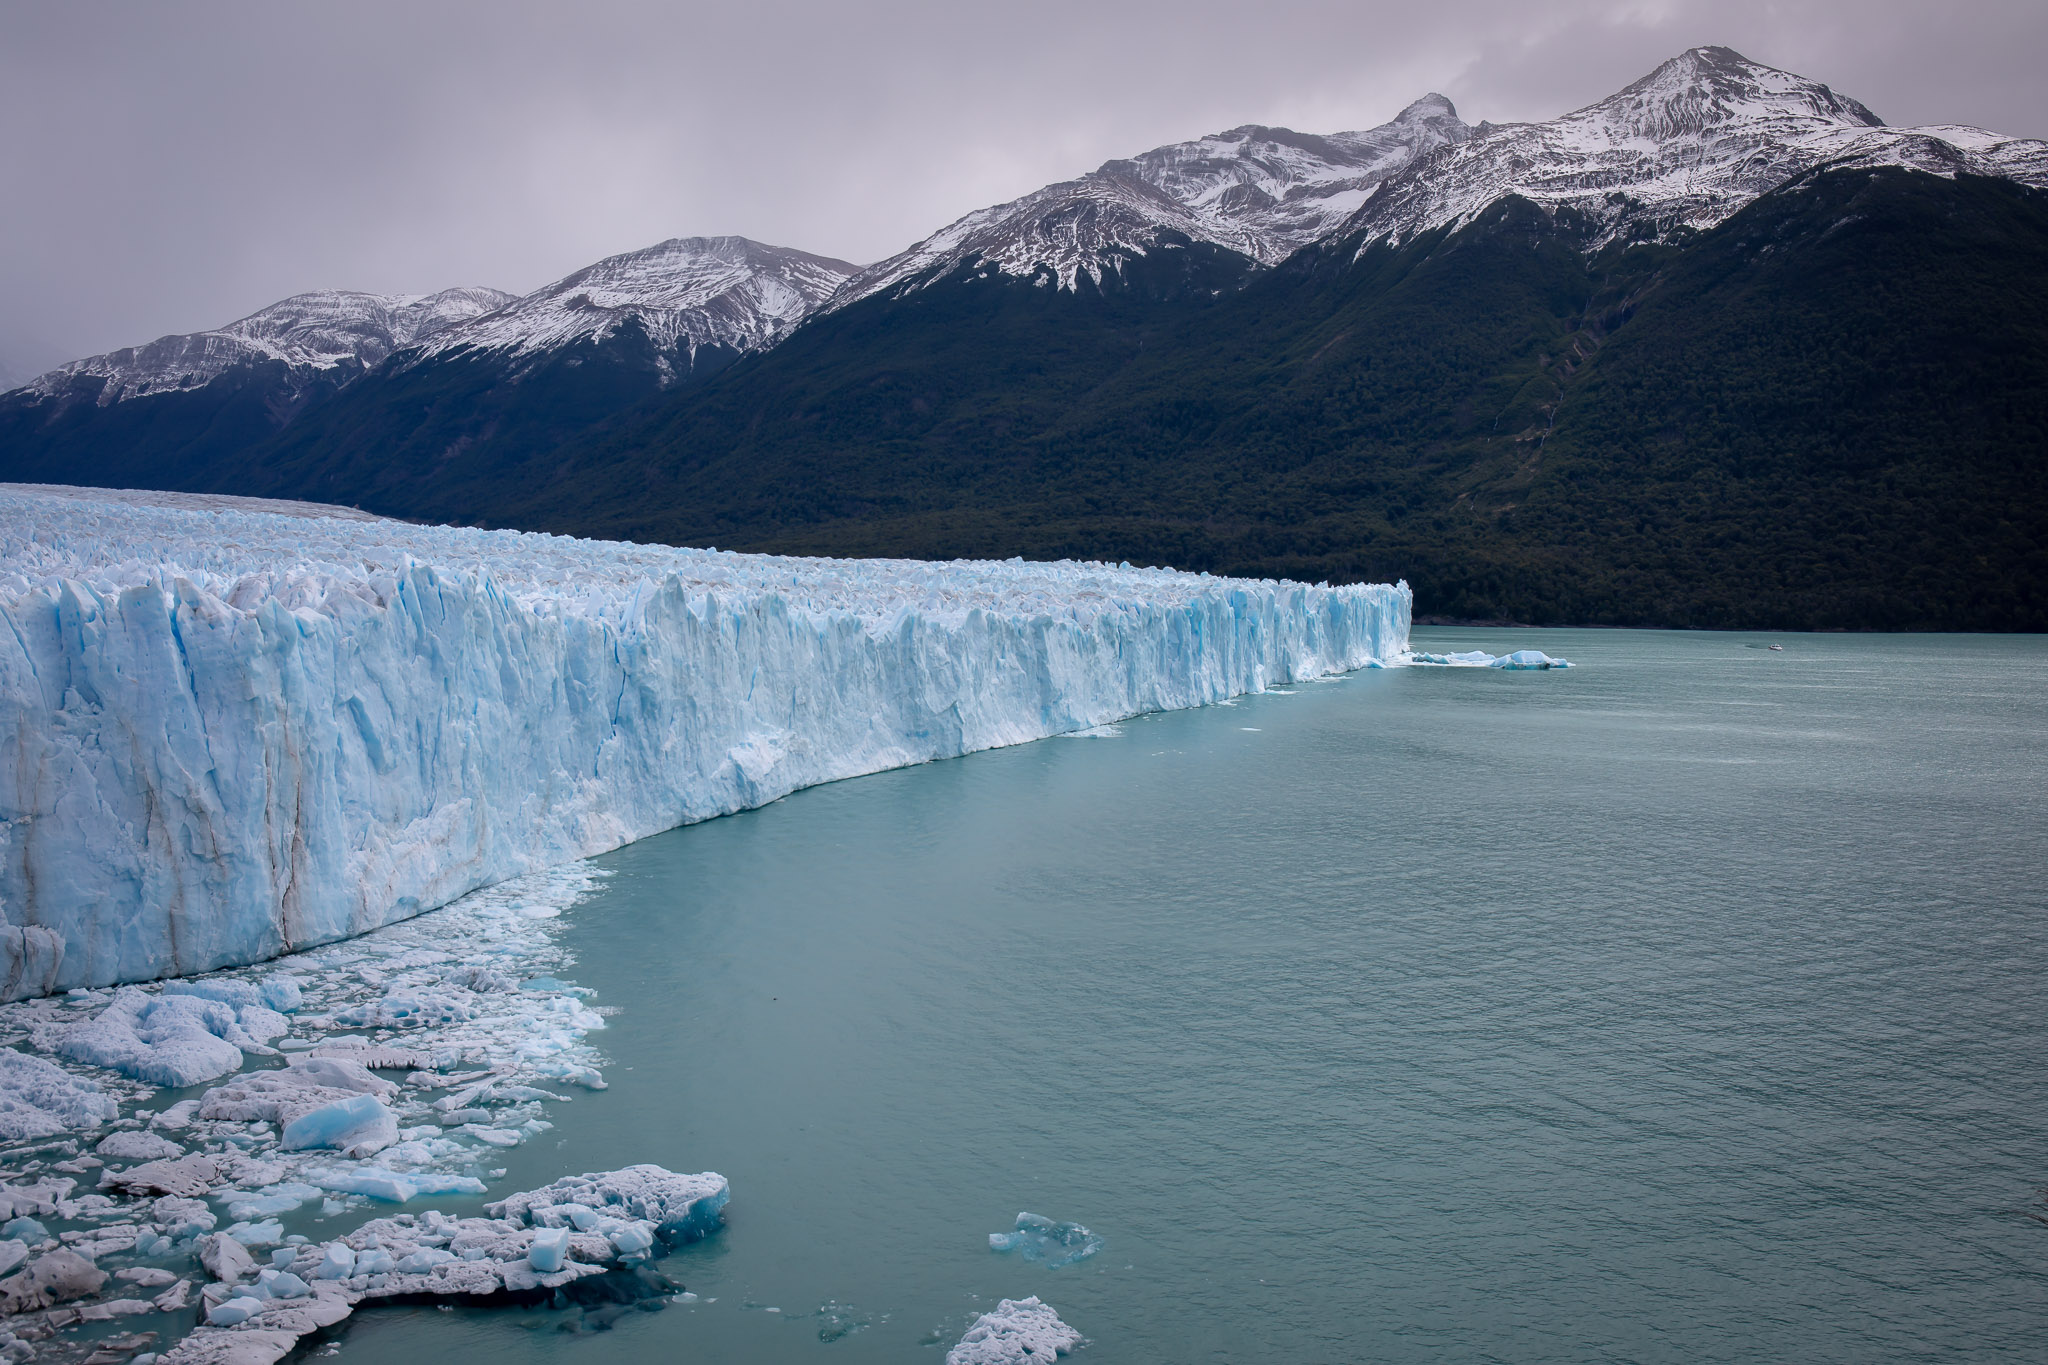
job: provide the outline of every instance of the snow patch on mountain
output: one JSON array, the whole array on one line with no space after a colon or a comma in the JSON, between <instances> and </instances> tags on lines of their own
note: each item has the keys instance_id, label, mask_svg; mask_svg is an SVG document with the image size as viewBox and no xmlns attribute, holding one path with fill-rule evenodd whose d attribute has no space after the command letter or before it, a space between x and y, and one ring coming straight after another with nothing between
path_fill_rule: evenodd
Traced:
<instances>
[{"instance_id":1,"label":"snow patch on mountain","mask_svg":"<svg viewBox=\"0 0 2048 1365\"><path fill-rule=\"evenodd\" d=\"M144 395L201 388L234 367L275 361L287 365L295 382L343 369L357 374L380 363L390 354L512 302L516 296L487 288L454 288L427 295L387 295L329 289L293 296L220 328L191 334L165 336L153 342L71 362L37 378L23 388L46 398L66 396L93 380L101 381L95 399L101 407Z\"/></svg>"},{"instance_id":2,"label":"snow patch on mountain","mask_svg":"<svg viewBox=\"0 0 2048 1365\"><path fill-rule=\"evenodd\" d=\"M1509 195L1586 214L1597 226L1590 248L1622 239L1713 227L1760 196L1819 166L1901 166L1947 175L1965 172L2048 186L2048 144L1961 127L1889 128L1864 105L1806 78L1758 64L1726 48L1702 47L1686 51L1612 97L1548 122L1478 127L1474 136L1424 156L1365 203L1344 231L1363 233L1365 243L1471 222L1483 209Z\"/></svg>"},{"instance_id":3,"label":"snow patch on mountain","mask_svg":"<svg viewBox=\"0 0 2048 1365\"><path fill-rule=\"evenodd\" d=\"M631 326L641 330L658 354L679 353L686 365L701 347L720 347L742 353L770 347L840 287L859 268L849 263L734 236L676 238L642 250L609 257L484 316L438 332L402 363L415 365L465 348L528 359L580 343L609 341Z\"/></svg>"},{"instance_id":4,"label":"snow patch on mountain","mask_svg":"<svg viewBox=\"0 0 2048 1365\"><path fill-rule=\"evenodd\" d=\"M836 308L876 293L919 288L966 265L1014 276L1041 276L1069 291L1085 276L1097 284L1131 257L1147 255L1171 236L1222 247L1261 265L1273 264L1344 223L1375 189L1421 156L1471 135L1448 99L1432 94L1412 104L1394 120L1374 129L1320 136L1250 125L1111 162L1080 178L1045 187L1018 200L977 211L849 280L829 306Z\"/></svg>"}]
</instances>

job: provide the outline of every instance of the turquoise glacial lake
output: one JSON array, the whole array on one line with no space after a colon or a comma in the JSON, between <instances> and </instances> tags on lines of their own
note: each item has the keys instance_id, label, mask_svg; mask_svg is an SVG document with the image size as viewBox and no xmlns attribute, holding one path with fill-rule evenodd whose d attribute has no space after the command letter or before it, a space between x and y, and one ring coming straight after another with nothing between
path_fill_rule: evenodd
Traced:
<instances>
[{"instance_id":1,"label":"turquoise glacial lake","mask_svg":"<svg viewBox=\"0 0 2048 1365\"><path fill-rule=\"evenodd\" d=\"M726 1173L734 1191L725 1230L661 1262L698 1299L624 1314L602 1331L585 1314L420 1306L363 1311L322 1355L436 1362L931 1361L1000 1298L1039 1295L1089 1338L1077 1365L1183 1362L2040 1360L2048 1346L2048 784L2048 639L1418 630L1418 649L1539 648L1582 666L1549 674L1413 669L1363 673L1204 710L1131 720L1112 738L1060 739L849 781L639 843L598 860L610 879L565 917L575 979L608 1011L606 1090L553 1108L554 1130L510 1153L501 1191L636 1162ZM1105 1241L1095 1257L1052 1271L987 1248L1021 1210L1084 1223Z\"/></svg>"}]
</instances>

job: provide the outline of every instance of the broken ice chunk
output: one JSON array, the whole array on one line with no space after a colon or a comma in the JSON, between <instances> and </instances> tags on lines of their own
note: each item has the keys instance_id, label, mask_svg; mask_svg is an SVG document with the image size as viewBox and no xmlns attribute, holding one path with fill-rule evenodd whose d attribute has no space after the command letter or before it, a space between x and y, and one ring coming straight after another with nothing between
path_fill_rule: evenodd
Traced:
<instances>
[{"instance_id":1,"label":"broken ice chunk","mask_svg":"<svg viewBox=\"0 0 2048 1365\"><path fill-rule=\"evenodd\" d=\"M350 1278L356 1272L357 1254L343 1242L335 1241L326 1246L322 1263L314 1273L317 1280L338 1280Z\"/></svg>"},{"instance_id":2,"label":"broken ice chunk","mask_svg":"<svg viewBox=\"0 0 2048 1365\"><path fill-rule=\"evenodd\" d=\"M990 1234L989 1243L992 1250L1000 1252L1019 1251L1027 1261L1043 1264L1049 1268L1059 1268L1090 1257L1102 1248L1103 1240L1078 1223L1060 1222L1035 1214L1019 1212L1013 1232Z\"/></svg>"},{"instance_id":3,"label":"broken ice chunk","mask_svg":"<svg viewBox=\"0 0 2048 1365\"><path fill-rule=\"evenodd\" d=\"M561 1270L566 1258L571 1233L568 1227L556 1228L544 1228L535 1232L528 1253L528 1263L537 1273L551 1273Z\"/></svg>"},{"instance_id":4,"label":"broken ice chunk","mask_svg":"<svg viewBox=\"0 0 2048 1365\"><path fill-rule=\"evenodd\" d=\"M242 1323L261 1311L264 1306L263 1300L245 1295L229 1299L209 1309L205 1318L210 1326L230 1327Z\"/></svg>"},{"instance_id":5,"label":"broken ice chunk","mask_svg":"<svg viewBox=\"0 0 2048 1365\"><path fill-rule=\"evenodd\" d=\"M282 1145L287 1151L326 1146L341 1149L353 1155L367 1155L389 1145L396 1137L396 1120L376 1095L359 1093L336 1099L299 1115L286 1125L282 1134Z\"/></svg>"},{"instance_id":6,"label":"broken ice chunk","mask_svg":"<svg viewBox=\"0 0 2048 1365\"><path fill-rule=\"evenodd\" d=\"M1570 668L1569 661L1551 657L1538 650L1522 650L1499 656L1475 650L1466 652L1434 653L1418 652L1410 656L1409 662L1418 665L1459 668L1488 668L1506 670L1534 670Z\"/></svg>"},{"instance_id":7,"label":"broken ice chunk","mask_svg":"<svg viewBox=\"0 0 2048 1365\"><path fill-rule=\"evenodd\" d=\"M996 1310L982 1315L946 1356L945 1365L1035 1365L1068 1353L1083 1342L1080 1334L1060 1319L1054 1310L1034 1296L1021 1300L1002 1300Z\"/></svg>"}]
</instances>

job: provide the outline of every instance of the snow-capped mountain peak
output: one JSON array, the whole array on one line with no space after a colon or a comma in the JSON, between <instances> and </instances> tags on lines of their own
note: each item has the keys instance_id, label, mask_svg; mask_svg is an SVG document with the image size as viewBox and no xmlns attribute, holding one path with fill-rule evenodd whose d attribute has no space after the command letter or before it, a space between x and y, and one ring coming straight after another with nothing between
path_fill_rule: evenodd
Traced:
<instances>
[{"instance_id":1,"label":"snow-capped mountain peak","mask_svg":"<svg viewBox=\"0 0 2048 1365\"><path fill-rule=\"evenodd\" d=\"M1965 128L1890 129L1865 105L1804 77L1756 63L1725 47L1697 47L1681 54L1612 96L1548 122L1482 126L1474 136L1423 158L1364 205L1345 231L1363 231L1367 242L1464 222L1504 196L1517 195L1550 208L1571 207L1598 224L1591 246L1629 237L1711 227L1766 192L1820 165L1907 166L1949 175L1962 171L2048 185L2048 145Z\"/></svg>"},{"instance_id":2,"label":"snow-capped mountain peak","mask_svg":"<svg viewBox=\"0 0 2048 1365\"><path fill-rule=\"evenodd\" d=\"M681 352L685 365L700 347L717 346L743 352L771 346L834 292L857 268L849 263L735 236L678 238L602 260L494 311L432 336L406 364L414 364L464 348L529 358L582 341L605 341L629 325L640 327L658 353Z\"/></svg>"},{"instance_id":3,"label":"snow-capped mountain peak","mask_svg":"<svg viewBox=\"0 0 2048 1365\"><path fill-rule=\"evenodd\" d=\"M232 367L282 361L295 384L343 368L357 373L375 366L392 353L511 302L515 296L490 288L454 288L427 295L387 295L327 289L293 296L222 327L198 333L165 336L153 342L71 362L22 387L48 398L70 393L83 381L102 380L96 399L101 407L142 395L203 387Z\"/></svg>"},{"instance_id":4,"label":"snow-capped mountain peak","mask_svg":"<svg viewBox=\"0 0 2048 1365\"><path fill-rule=\"evenodd\" d=\"M903 252L857 274L831 302L835 308L878 292L920 286L970 262L1015 277L1042 277L1069 290L1085 275L1097 282L1125 256L1145 254L1168 233L1227 248L1261 265L1271 265L1344 222L1379 186L1420 157L1471 135L1448 99L1433 94L1408 106L1396 119L1373 129L1322 136L1252 124L1105 163L1094 172L969 215Z\"/></svg>"},{"instance_id":5,"label":"snow-capped mountain peak","mask_svg":"<svg viewBox=\"0 0 2048 1365\"><path fill-rule=\"evenodd\" d=\"M1698 47L1679 54L1616 94L1556 121L1562 125L1596 127L1618 136L1664 141L1703 134L1728 124L1768 121L1786 125L1807 121L1826 126L1882 127L1884 122L1860 102L1832 91L1828 86L1754 62L1725 47Z\"/></svg>"}]
</instances>

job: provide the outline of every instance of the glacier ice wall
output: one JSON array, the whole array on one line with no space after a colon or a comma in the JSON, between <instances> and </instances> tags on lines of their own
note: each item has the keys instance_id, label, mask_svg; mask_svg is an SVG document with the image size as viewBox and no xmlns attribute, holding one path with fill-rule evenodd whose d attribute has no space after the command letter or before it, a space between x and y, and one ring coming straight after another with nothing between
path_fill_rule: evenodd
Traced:
<instances>
[{"instance_id":1,"label":"glacier ice wall","mask_svg":"<svg viewBox=\"0 0 2048 1365\"><path fill-rule=\"evenodd\" d=\"M1197 706L1267 686L1396 659L1406 648L1412 599L1405 585L1313 586L1076 563L855 561L771 557L253 510L249 502L170 505L144 494L13 486L0 493L0 919L0 981L17 994L201 972L342 938L442 905L473 889L680 825L762 804L804 786L1085 728L1148 711Z\"/></svg>"}]
</instances>

